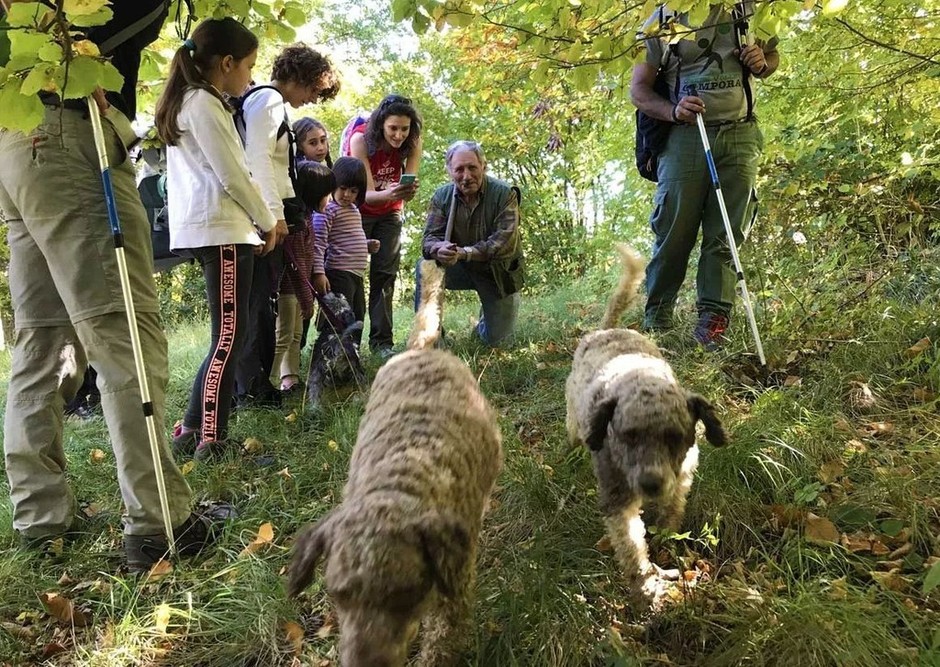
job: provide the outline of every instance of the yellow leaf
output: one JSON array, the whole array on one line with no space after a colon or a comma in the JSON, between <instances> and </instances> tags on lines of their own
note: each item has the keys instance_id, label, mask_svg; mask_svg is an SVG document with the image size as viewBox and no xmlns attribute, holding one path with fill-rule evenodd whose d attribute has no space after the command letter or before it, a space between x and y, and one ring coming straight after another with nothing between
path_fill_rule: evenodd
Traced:
<instances>
[{"instance_id":1,"label":"yellow leaf","mask_svg":"<svg viewBox=\"0 0 940 667\"><path fill-rule=\"evenodd\" d=\"M104 461L106 457L105 453L102 449L95 448L90 451L90 459L92 463L100 463Z\"/></svg>"},{"instance_id":2,"label":"yellow leaf","mask_svg":"<svg viewBox=\"0 0 940 667\"><path fill-rule=\"evenodd\" d=\"M292 647L295 656L300 654L303 646L304 632L303 628L295 622L289 621L284 624L284 631L286 636Z\"/></svg>"},{"instance_id":3,"label":"yellow leaf","mask_svg":"<svg viewBox=\"0 0 940 667\"><path fill-rule=\"evenodd\" d=\"M334 451L338 451L339 446L335 440L330 440L327 445L330 450Z\"/></svg>"},{"instance_id":4,"label":"yellow leaf","mask_svg":"<svg viewBox=\"0 0 940 667\"><path fill-rule=\"evenodd\" d=\"M244 557L257 552L266 546L273 542L274 535L273 526L269 521L260 526L257 534L254 540L244 548L238 557Z\"/></svg>"},{"instance_id":5,"label":"yellow leaf","mask_svg":"<svg viewBox=\"0 0 940 667\"><path fill-rule=\"evenodd\" d=\"M288 423L292 423L296 422L297 418L297 412L293 411L285 417L285 419Z\"/></svg>"},{"instance_id":6,"label":"yellow leaf","mask_svg":"<svg viewBox=\"0 0 940 667\"><path fill-rule=\"evenodd\" d=\"M803 7L804 11L808 11L814 7L815 5L816 0L804 0Z\"/></svg>"},{"instance_id":7,"label":"yellow leaf","mask_svg":"<svg viewBox=\"0 0 940 667\"><path fill-rule=\"evenodd\" d=\"M73 52L77 55L96 57L100 55L100 51L97 45L92 40L84 39L72 43Z\"/></svg>"},{"instance_id":8,"label":"yellow leaf","mask_svg":"<svg viewBox=\"0 0 940 667\"><path fill-rule=\"evenodd\" d=\"M160 634L165 634L169 623L172 609L169 604L163 603L158 605L154 612L154 623L157 630Z\"/></svg>"},{"instance_id":9,"label":"yellow leaf","mask_svg":"<svg viewBox=\"0 0 940 667\"><path fill-rule=\"evenodd\" d=\"M255 453L260 452L263 448L262 443L257 439L253 437L249 437L244 441L243 446L244 451L248 453Z\"/></svg>"},{"instance_id":10,"label":"yellow leaf","mask_svg":"<svg viewBox=\"0 0 940 667\"><path fill-rule=\"evenodd\" d=\"M912 358L917 356L929 349L931 345L931 339L928 337L924 337L908 349L906 353L908 357Z\"/></svg>"},{"instance_id":11,"label":"yellow leaf","mask_svg":"<svg viewBox=\"0 0 940 667\"><path fill-rule=\"evenodd\" d=\"M192 472L196 465L195 460L190 460L183 464L180 469L182 474L185 476Z\"/></svg>"},{"instance_id":12,"label":"yellow leaf","mask_svg":"<svg viewBox=\"0 0 940 667\"><path fill-rule=\"evenodd\" d=\"M285 480L290 480L294 478L289 471L288 467L286 467L276 473L277 475L281 477Z\"/></svg>"},{"instance_id":13,"label":"yellow leaf","mask_svg":"<svg viewBox=\"0 0 940 667\"><path fill-rule=\"evenodd\" d=\"M808 513L806 517L804 526L805 530L804 534L807 541L816 544L821 544L838 543L840 539L840 534L836 526L830 521L824 517L820 517L812 513Z\"/></svg>"},{"instance_id":14,"label":"yellow leaf","mask_svg":"<svg viewBox=\"0 0 940 667\"><path fill-rule=\"evenodd\" d=\"M62 624L82 627L88 624L88 618L82 611L76 608L70 599L55 592L48 592L41 595L40 599L47 612Z\"/></svg>"}]
</instances>

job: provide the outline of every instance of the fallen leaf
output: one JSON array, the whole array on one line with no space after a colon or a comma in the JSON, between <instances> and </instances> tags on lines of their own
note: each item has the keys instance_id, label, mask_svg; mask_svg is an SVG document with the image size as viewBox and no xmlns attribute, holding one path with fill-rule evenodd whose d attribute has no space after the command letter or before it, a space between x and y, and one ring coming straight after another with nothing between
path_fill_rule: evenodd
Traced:
<instances>
[{"instance_id":1,"label":"fallen leaf","mask_svg":"<svg viewBox=\"0 0 940 667\"><path fill-rule=\"evenodd\" d=\"M834 460L823 464L820 469L817 475L820 481L824 484L828 485L834 482L844 474L844 466L839 460Z\"/></svg>"},{"instance_id":2,"label":"fallen leaf","mask_svg":"<svg viewBox=\"0 0 940 667\"><path fill-rule=\"evenodd\" d=\"M102 508L100 504L96 502L92 502L82 507L82 513L88 518L93 518L99 514Z\"/></svg>"},{"instance_id":3,"label":"fallen leaf","mask_svg":"<svg viewBox=\"0 0 940 667\"><path fill-rule=\"evenodd\" d=\"M894 432L895 428L894 424L890 422L872 422L865 425L865 430L873 436L877 436L888 435Z\"/></svg>"},{"instance_id":4,"label":"fallen leaf","mask_svg":"<svg viewBox=\"0 0 940 667\"><path fill-rule=\"evenodd\" d=\"M293 411L285 417L285 421L289 422L287 423L292 423L296 422L297 418L297 412Z\"/></svg>"},{"instance_id":5,"label":"fallen leaf","mask_svg":"<svg viewBox=\"0 0 940 667\"><path fill-rule=\"evenodd\" d=\"M605 534L596 542L595 547L599 552L608 553L612 551L612 545L609 537Z\"/></svg>"},{"instance_id":6,"label":"fallen leaf","mask_svg":"<svg viewBox=\"0 0 940 667\"><path fill-rule=\"evenodd\" d=\"M43 606L48 613L61 623L77 627L83 627L88 624L88 619L84 612L74 606L73 600L54 592L42 593L40 597Z\"/></svg>"},{"instance_id":7,"label":"fallen leaf","mask_svg":"<svg viewBox=\"0 0 940 667\"><path fill-rule=\"evenodd\" d=\"M336 621L336 615L331 611L325 618L321 627L316 632L316 636L321 639L325 639L331 635L335 627Z\"/></svg>"},{"instance_id":8,"label":"fallen leaf","mask_svg":"<svg viewBox=\"0 0 940 667\"><path fill-rule=\"evenodd\" d=\"M870 534L860 533L855 533L851 535L847 534L842 534L840 540L840 544L847 550L853 553L866 553L871 551L871 538Z\"/></svg>"},{"instance_id":9,"label":"fallen leaf","mask_svg":"<svg viewBox=\"0 0 940 667\"><path fill-rule=\"evenodd\" d=\"M63 587L67 587L75 584L76 582L71 578L67 572L64 572L57 581L57 585Z\"/></svg>"},{"instance_id":10,"label":"fallen leaf","mask_svg":"<svg viewBox=\"0 0 940 667\"><path fill-rule=\"evenodd\" d=\"M259 439L252 437L247 437L243 443L243 448L246 453L257 453L263 450L263 445Z\"/></svg>"},{"instance_id":11,"label":"fallen leaf","mask_svg":"<svg viewBox=\"0 0 940 667\"><path fill-rule=\"evenodd\" d=\"M269 521L260 526L257 534L254 540L243 549L238 557L244 557L255 553L273 542L274 535L273 526Z\"/></svg>"},{"instance_id":12,"label":"fallen leaf","mask_svg":"<svg viewBox=\"0 0 940 667\"><path fill-rule=\"evenodd\" d=\"M183 464L180 468L181 472L184 476L190 474L194 468L195 468L196 464L195 460L190 460Z\"/></svg>"},{"instance_id":13,"label":"fallen leaf","mask_svg":"<svg viewBox=\"0 0 940 667\"><path fill-rule=\"evenodd\" d=\"M106 458L106 454L102 449L95 448L90 451L90 461L97 464L103 462Z\"/></svg>"},{"instance_id":14,"label":"fallen leaf","mask_svg":"<svg viewBox=\"0 0 940 667\"><path fill-rule=\"evenodd\" d=\"M288 467L286 467L276 473L279 476L286 480L290 480L294 478L289 471Z\"/></svg>"},{"instance_id":15,"label":"fallen leaf","mask_svg":"<svg viewBox=\"0 0 940 667\"><path fill-rule=\"evenodd\" d=\"M889 554L890 550L881 540L876 538L872 542L872 546L871 551L873 555L878 556L883 556Z\"/></svg>"},{"instance_id":16,"label":"fallen leaf","mask_svg":"<svg viewBox=\"0 0 940 667\"><path fill-rule=\"evenodd\" d=\"M848 596L848 592L847 583L845 577L841 577L830 582L829 586L828 595L832 600L845 600Z\"/></svg>"},{"instance_id":17,"label":"fallen leaf","mask_svg":"<svg viewBox=\"0 0 940 667\"><path fill-rule=\"evenodd\" d=\"M29 626L23 626L10 622L1 622L0 627L1 627L12 636L22 640L31 641L34 639L34 632Z\"/></svg>"},{"instance_id":18,"label":"fallen leaf","mask_svg":"<svg viewBox=\"0 0 940 667\"><path fill-rule=\"evenodd\" d=\"M919 355L931 347L931 340L929 337L925 337L906 350L906 354L909 358L913 358Z\"/></svg>"},{"instance_id":19,"label":"fallen leaf","mask_svg":"<svg viewBox=\"0 0 940 667\"><path fill-rule=\"evenodd\" d=\"M868 447L864 443L857 439L852 439L845 443L845 452L850 455L860 454L864 453L868 451Z\"/></svg>"},{"instance_id":20,"label":"fallen leaf","mask_svg":"<svg viewBox=\"0 0 940 667\"><path fill-rule=\"evenodd\" d=\"M806 516L804 526L804 535L806 540L811 543L820 544L838 543L840 539L840 534L836 526L829 520L823 517L820 517L810 512Z\"/></svg>"},{"instance_id":21,"label":"fallen leaf","mask_svg":"<svg viewBox=\"0 0 940 667\"><path fill-rule=\"evenodd\" d=\"M334 440L329 440L327 444L328 448L333 451L338 451L339 448L338 443Z\"/></svg>"},{"instance_id":22,"label":"fallen leaf","mask_svg":"<svg viewBox=\"0 0 940 667\"><path fill-rule=\"evenodd\" d=\"M898 570L893 570L886 572L871 571L869 573L873 580L885 589L897 592L901 592L907 589L910 585L910 580L902 576Z\"/></svg>"},{"instance_id":23,"label":"fallen leaf","mask_svg":"<svg viewBox=\"0 0 940 667\"><path fill-rule=\"evenodd\" d=\"M783 385L785 387L797 387L801 386L802 382L802 378L798 376L792 375L788 375L785 379Z\"/></svg>"},{"instance_id":24,"label":"fallen leaf","mask_svg":"<svg viewBox=\"0 0 940 667\"><path fill-rule=\"evenodd\" d=\"M69 650L64 645L58 642L50 642L44 646L41 655L42 659L46 660Z\"/></svg>"},{"instance_id":25,"label":"fallen leaf","mask_svg":"<svg viewBox=\"0 0 940 667\"><path fill-rule=\"evenodd\" d=\"M855 427L851 425L845 417L841 416L836 419L834 423L834 427L839 431L850 434L854 435L856 431Z\"/></svg>"},{"instance_id":26,"label":"fallen leaf","mask_svg":"<svg viewBox=\"0 0 940 667\"><path fill-rule=\"evenodd\" d=\"M300 625L292 621L284 623L284 631L286 636L292 647L293 653L296 656L300 654L302 650L304 637L304 630Z\"/></svg>"},{"instance_id":27,"label":"fallen leaf","mask_svg":"<svg viewBox=\"0 0 940 667\"><path fill-rule=\"evenodd\" d=\"M170 605L165 603L162 603L157 606L154 612L154 624L158 632L162 634L166 633L169 623L172 609Z\"/></svg>"},{"instance_id":28,"label":"fallen leaf","mask_svg":"<svg viewBox=\"0 0 940 667\"><path fill-rule=\"evenodd\" d=\"M163 577L173 572L173 567L171 562L161 558L151 568L148 574L148 578L155 580Z\"/></svg>"},{"instance_id":29,"label":"fallen leaf","mask_svg":"<svg viewBox=\"0 0 940 667\"><path fill-rule=\"evenodd\" d=\"M936 397L934 392L929 389L921 387L916 387L912 392L912 396L916 401L925 403L934 401Z\"/></svg>"}]
</instances>

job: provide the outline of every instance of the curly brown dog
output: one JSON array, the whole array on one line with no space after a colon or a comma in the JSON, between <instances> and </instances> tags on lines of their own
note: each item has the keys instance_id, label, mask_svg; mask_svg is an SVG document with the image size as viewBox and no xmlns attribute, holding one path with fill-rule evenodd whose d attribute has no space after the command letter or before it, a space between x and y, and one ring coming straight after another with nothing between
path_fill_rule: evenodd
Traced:
<instances>
[{"instance_id":1,"label":"curly brown dog","mask_svg":"<svg viewBox=\"0 0 940 667\"><path fill-rule=\"evenodd\" d=\"M649 562L642 511L645 504L658 511L654 524L671 531L677 529L684 513L686 500L698 461L695 427L699 419L704 423L706 437L713 445L724 445L727 437L712 405L704 398L681 387L655 344L636 331L615 328L620 316L633 302L643 269L642 262L627 245L617 245L624 266L620 281L610 301L600 330L585 335L576 350L566 387L568 436L571 444L586 444L591 452L607 533L630 586L634 603L640 612L656 601L660 587L660 576L678 576L678 572L665 572Z\"/></svg>"},{"instance_id":2,"label":"curly brown dog","mask_svg":"<svg viewBox=\"0 0 940 667\"><path fill-rule=\"evenodd\" d=\"M485 509L502 461L501 440L495 414L481 393L477 381L466 364L448 352L431 349L437 339L443 273L432 261L423 267L423 302L409 346L414 349L392 358L377 374L358 433L342 504L299 536L289 571L289 595L297 595L311 582L318 560L325 558L325 585L336 607L340 632L339 656L343 667L391 667L405 664L410 644L422 623L421 666L452 665L469 633L478 539Z\"/></svg>"}]
</instances>

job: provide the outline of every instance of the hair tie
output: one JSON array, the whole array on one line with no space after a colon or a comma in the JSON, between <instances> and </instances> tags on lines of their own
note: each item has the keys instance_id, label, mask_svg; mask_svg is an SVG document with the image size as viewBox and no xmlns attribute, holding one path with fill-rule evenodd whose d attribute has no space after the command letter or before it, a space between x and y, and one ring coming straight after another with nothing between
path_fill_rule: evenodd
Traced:
<instances>
[{"instance_id":1,"label":"hair tie","mask_svg":"<svg viewBox=\"0 0 940 667\"><path fill-rule=\"evenodd\" d=\"M194 53L196 49L196 44L191 38L187 38L183 43L182 47L186 49L193 53Z\"/></svg>"}]
</instances>

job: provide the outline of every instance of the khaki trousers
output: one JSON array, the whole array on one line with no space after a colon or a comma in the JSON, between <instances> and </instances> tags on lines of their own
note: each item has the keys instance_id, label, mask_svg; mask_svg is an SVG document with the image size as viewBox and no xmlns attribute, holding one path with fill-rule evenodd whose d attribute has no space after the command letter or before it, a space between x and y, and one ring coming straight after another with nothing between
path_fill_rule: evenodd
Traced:
<instances>
[{"instance_id":1,"label":"khaki trousers","mask_svg":"<svg viewBox=\"0 0 940 667\"><path fill-rule=\"evenodd\" d=\"M91 124L82 111L47 108L44 123L30 134L0 130L0 211L7 223L10 254L9 278L16 328L4 426L4 455L13 508L13 527L29 539L51 536L69 529L75 516L75 501L66 476L67 455L63 443L63 405L78 389L87 359L97 371L104 413L115 457L118 480L125 507L125 533L144 535L164 532L151 454ZM152 277L152 254L148 222L137 193L133 169L112 125L104 123L116 204L125 239L125 250L157 427L173 524L180 525L190 514L191 493L170 452L165 439L164 400L168 373L166 340L161 328L155 284Z\"/></svg>"}]
</instances>

